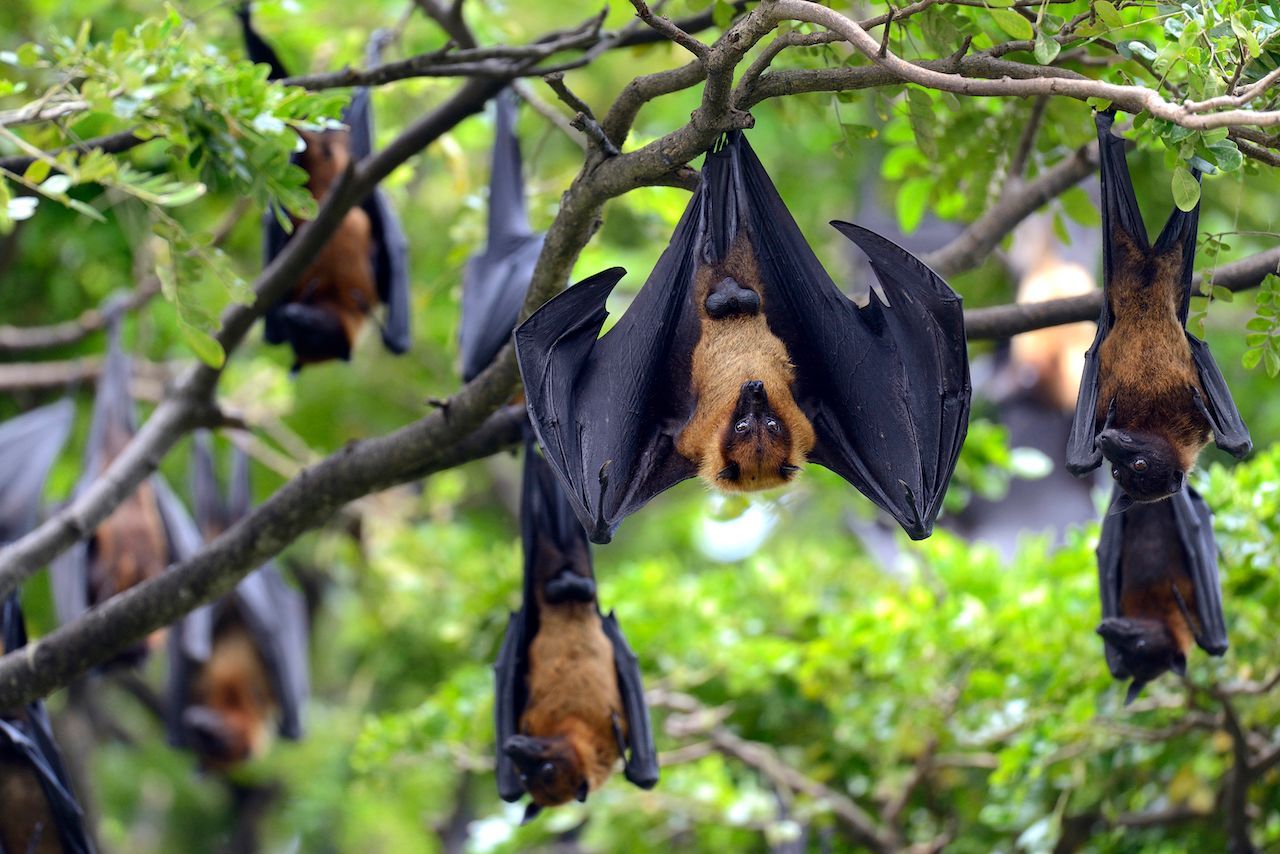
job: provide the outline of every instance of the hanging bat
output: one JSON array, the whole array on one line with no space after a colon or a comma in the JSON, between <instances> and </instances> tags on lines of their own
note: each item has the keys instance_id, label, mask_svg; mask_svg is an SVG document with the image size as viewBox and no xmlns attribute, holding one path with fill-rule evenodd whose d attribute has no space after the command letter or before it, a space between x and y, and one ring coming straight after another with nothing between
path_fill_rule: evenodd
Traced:
<instances>
[{"instance_id":1,"label":"hanging bat","mask_svg":"<svg viewBox=\"0 0 1280 854\"><path fill-rule=\"evenodd\" d=\"M496 99L496 125L492 159L488 217L488 240L484 250L470 259L464 272L459 346L464 381L469 381L486 368L510 337L518 318L545 236L532 233L527 218L519 143L515 130L517 99L513 91L507 90Z\"/></svg>"},{"instance_id":2,"label":"hanging bat","mask_svg":"<svg viewBox=\"0 0 1280 854\"><path fill-rule=\"evenodd\" d=\"M74 403L69 399L64 399L12 418L0 424L0 543L13 542L35 527L47 476L52 465L61 451L71 431L75 413Z\"/></svg>"},{"instance_id":3,"label":"hanging bat","mask_svg":"<svg viewBox=\"0 0 1280 854\"><path fill-rule=\"evenodd\" d=\"M495 669L498 790L503 800L516 801L527 792L531 798L524 817L529 821L543 808L585 798L605 783L618 759L624 759L626 780L647 790L656 784L659 772L639 667L612 613L604 616L599 610L589 544L550 469L529 435L526 440L521 522L524 557L523 608L511 616Z\"/></svg>"},{"instance_id":4,"label":"hanging bat","mask_svg":"<svg viewBox=\"0 0 1280 854\"><path fill-rule=\"evenodd\" d=\"M395 212L381 190L377 189L348 211L328 242L321 248L301 275L289 296L268 311L265 318L265 339L272 344L290 343L295 355L294 372L304 365L335 359L349 360L355 339L378 302L386 305L386 321L381 331L384 345L391 353L403 354L410 346L407 242ZM321 201L350 164L370 155L373 139L371 102L367 88L357 88L343 114L344 130L298 131L306 146L291 159L309 173L307 188L313 197ZM269 79L279 79L289 76L276 53L253 28L247 2L237 8L249 59L270 66ZM268 210L264 216L264 255L269 265L290 238L275 211ZM371 39L366 63L372 67L380 61L384 35L378 31ZM291 216L295 229L303 221Z\"/></svg>"},{"instance_id":5,"label":"hanging bat","mask_svg":"<svg viewBox=\"0 0 1280 854\"><path fill-rule=\"evenodd\" d=\"M1136 503L1122 514L1110 514L1104 519L1097 554L1103 618L1096 632L1103 637L1107 664L1115 679L1132 678L1125 703L1133 702L1146 684L1169 670L1185 676L1187 656L1193 642L1213 656L1222 656L1228 648L1217 563L1218 551L1212 528L1212 514L1197 492L1186 486L1165 501ZM1117 485L1113 501L1123 496Z\"/></svg>"},{"instance_id":6,"label":"hanging bat","mask_svg":"<svg viewBox=\"0 0 1280 854\"><path fill-rule=\"evenodd\" d=\"M789 483L807 460L837 472L897 520L914 539L929 536L966 432L970 390L961 301L942 279L900 247L854 224L832 223L868 256L879 281L861 309L838 290L810 249L744 137L735 131L707 155L700 186L652 274L618 323L599 340L607 298L624 271L615 269L596 275L549 301L515 331L517 351L533 427L577 514L594 542L608 542L621 519L664 490L697 474L710 486L727 491L759 490Z\"/></svg>"},{"instance_id":7,"label":"hanging bat","mask_svg":"<svg viewBox=\"0 0 1280 854\"><path fill-rule=\"evenodd\" d=\"M21 854L90 854L94 849L84 825L84 817L57 747L43 703L38 701L10 710L0 710L0 851ZM16 596L10 596L0 607L0 654L25 647L27 639L22 615Z\"/></svg>"},{"instance_id":8,"label":"hanging bat","mask_svg":"<svg viewBox=\"0 0 1280 854\"><path fill-rule=\"evenodd\" d=\"M1105 457L1123 494L1112 509L1119 513L1134 503L1160 500L1179 492L1200 451L1212 438L1219 447L1240 458L1251 450L1251 439L1207 344L1185 330L1191 293L1199 204L1189 213L1175 208L1153 246L1149 242L1127 168L1123 141L1111 133L1115 111L1097 113L1102 185L1104 243L1104 301L1094 342L1086 354L1079 398L1068 444L1067 467L1077 476L1095 469Z\"/></svg>"},{"instance_id":9,"label":"hanging bat","mask_svg":"<svg viewBox=\"0 0 1280 854\"><path fill-rule=\"evenodd\" d=\"M50 564L55 604L60 622L64 624L112 596L158 575L170 564L194 555L199 549L199 537L185 508L157 473L146 479L97 527L87 540L78 542ZM130 364L120 345L118 325L111 330L109 349L97 389L89 435L83 459L83 471L73 495L80 495L103 473L136 432L136 418L129 388ZM112 664L137 664L160 638L161 633L121 654Z\"/></svg>"},{"instance_id":10,"label":"hanging bat","mask_svg":"<svg viewBox=\"0 0 1280 854\"><path fill-rule=\"evenodd\" d=\"M274 563L268 563L243 579L227 597L193 611L174 624L170 632L166 724L170 744L196 752L203 769L220 770L266 753L274 732L292 741L302 737L301 715L309 692L307 619L302 597L284 581ZM250 511L251 502L247 457L237 450L233 458L228 496L224 499L217 482L208 433L200 430L195 437L190 481L197 526L206 540L212 540Z\"/></svg>"}]
</instances>

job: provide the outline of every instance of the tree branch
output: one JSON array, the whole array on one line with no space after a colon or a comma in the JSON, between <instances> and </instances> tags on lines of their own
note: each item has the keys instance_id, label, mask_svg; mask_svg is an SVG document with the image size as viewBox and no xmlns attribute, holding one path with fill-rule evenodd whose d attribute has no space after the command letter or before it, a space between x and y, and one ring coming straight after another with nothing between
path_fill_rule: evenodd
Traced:
<instances>
[{"instance_id":1,"label":"tree branch","mask_svg":"<svg viewBox=\"0 0 1280 854\"><path fill-rule=\"evenodd\" d=\"M159 279L149 278L133 291L108 297L98 308L85 311L75 320L37 327L0 326L0 352L9 352L50 348L75 343L103 329L119 316L145 306L160 290Z\"/></svg>"}]
</instances>

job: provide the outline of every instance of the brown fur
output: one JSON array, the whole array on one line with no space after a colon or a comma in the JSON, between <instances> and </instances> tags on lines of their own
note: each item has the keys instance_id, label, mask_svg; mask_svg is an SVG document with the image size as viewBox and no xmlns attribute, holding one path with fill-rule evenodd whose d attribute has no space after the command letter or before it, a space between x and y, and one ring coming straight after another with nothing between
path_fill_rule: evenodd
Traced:
<instances>
[{"instance_id":1,"label":"brown fur","mask_svg":"<svg viewBox=\"0 0 1280 854\"><path fill-rule=\"evenodd\" d=\"M611 644L603 631L595 602L569 602L553 605L546 602L538 585L539 629L529 648L528 699L520 721L521 734L560 740L574 773L560 775L553 786L543 790L531 787L530 796L539 806L555 806L573 799L579 784L584 777L593 792L605 783L621 755L613 728L616 719L625 738L627 729Z\"/></svg>"},{"instance_id":2,"label":"brown fur","mask_svg":"<svg viewBox=\"0 0 1280 854\"><path fill-rule=\"evenodd\" d=\"M1158 255L1146 256L1120 228L1113 232L1117 253L1114 278L1109 284L1108 297L1115 322L1099 350L1099 396L1096 416L1099 427L1104 423L1112 399L1116 402L1115 426L1121 429L1160 435L1176 448L1183 471L1189 470L1210 438L1210 425L1194 406L1190 388L1201 389L1181 323L1176 316L1182 292L1179 280L1182 251L1181 243Z\"/></svg>"},{"instance_id":3,"label":"brown fur","mask_svg":"<svg viewBox=\"0 0 1280 854\"><path fill-rule=\"evenodd\" d=\"M1085 352L1092 342L1095 332L1095 323L1083 322L1042 329L1015 336L1011 342L1011 357L1013 362L1028 369L1033 377L1035 394L1043 404L1068 412L1073 411L1078 397ZM1066 262L1054 257L1048 257L1020 281L1017 298L1019 303L1029 303L1082 294L1094 289L1094 278L1080 265Z\"/></svg>"},{"instance_id":4,"label":"brown fur","mask_svg":"<svg viewBox=\"0 0 1280 854\"><path fill-rule=\"evenodd\" d=\"M270 746L272 729L280 711L265 664L247 628L238 620L231 620L218 629L210 658L195 680L191 692L191 703L214 711L223 723L229 736L227 757L201 757L204 767L221 769L242 761L261 756Z\"/></svg>"},{"instance_id":5,"label":"brown fur","mask_svg":"<svg viewBox=\"0 0 1280 854\"><path fill-rule=\"evenodd\" d=\"M168 541L154 490L149 480L144 480L97 528L92 539L88 569L89 603L96 605L134 586L159 575L170 562ZM121 430L111 427L104 436L100 472L104 471L129 441L130 437ZM147 646L154 649L164 637L164 630L159 630L148 637Z\"/></svg>"},{"instance_id":6,"label":"brown fur","mask_svg":"<svg viewBox=\"0 0 1280 854\"><path fill-rule=\"evenodd\" d=\"M784 343L768 328L761 277L749 239L741 234L720 264L700 267L693 286L700 312L701 334L692 356L691 382L696 404L693 416L677 438L677 452L698 464L699 476L711 487L728 491L753 491L779 486L788 480L779 472L782 465L801 466L816 442L813 427L793 399L794 369ZM725 448L732 431L733 415L743 383L754 380L763 381L770 404L789 434L789 440L770 442L759 459L744 448ZM713 285L727 276L760 295L762 308L755 314L713 319L706 312L705 301ZM731 463L737 463L742 474L737 482L719 480L717 474Z\"/></svg>"},{"instance_id":7,"label":"brown fur","mask_svg":"<svg viewBox=\"0 0 1280 854\"><path fill-rule=\"evenodd\" d=\"M300 277L292 296L293 301L324 308L340 318L348 343L353 345L367 316L378 300L372 260L372 230L368 215L360 207L352 207L332 235ZM307 187L317 201L322 201L339 175L346 170L350 162L349 133L345 131L329 131L322 133L300 132L307 145L300 162L309 175ZM294 219L295 227L302 221Z\"/></svg>"},{"instance_id":8,"label":"brown fur","mask_svg":"<svg viewBox=\"0 0 1280 854\"><path fill-rule=\"evenodd\" d=\"M26 763L4 753L0 753L0 850L25 854L58 854L63 850L46 797L33 770Z\"/></svg>"}]
</instances>

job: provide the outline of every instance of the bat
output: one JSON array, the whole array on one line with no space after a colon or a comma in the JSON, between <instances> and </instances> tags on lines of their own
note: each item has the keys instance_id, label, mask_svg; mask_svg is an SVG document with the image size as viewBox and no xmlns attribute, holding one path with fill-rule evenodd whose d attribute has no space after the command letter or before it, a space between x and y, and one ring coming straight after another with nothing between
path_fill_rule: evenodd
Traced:
<instances>
[{"instance_id":1,"label":"bat","mask_svg":"<svg viewBox=\"0 0 1280 854\"><path fill-rule=\"evenodd\" d=\"M1104 246L1104 302L1093 344L1088 350L1067 451L1067 466L1076 476L1095 469L1105 457L1123 493L1112 509L1120 513L1134 503L1160 500L1179 492L1200 451L1212 438L1217 446L1239 458L1251 451L1251 439L1207 344L1185 329L1191 293L1199 204L1190 212L1174 209L1153 246L1149 241L1128 172L1123 140L1113 135L1114 110L1096 114L1101 170Z\"/></svg>"},{"instance_id":2,"label":"bat","mask_svg":"<svg viewBox=\"0 0 1280 854\"><path fill-rule=\"evenodd\" d=\"M68 398L11 418L0 425L0 543L11 542L20 538L35 526L49 470L64 446L71 431L75 413L74 403Z\"/></svg>"},{"instance_id":3,"label":"bat","mask_svg":"<svg viewBox=\"0 0 1280 854\"><path fill-rule=\"evenodd\" d=\"M527 822L543 808L585 798L605 783L620 756L625 762L625 778L641 788L650 789L658 782L658 765L638 663L612 613L604 616L599 609L588 540L543 456L538 453L531 435L526 436L521 522L524 557L523 605L510 618L495 669L495 717L497 741L497 780L500 797L509 802L528 794L532 797L524 815Z\"/></svg>"},{"instance_id":4,"label":"bat","mask_svg":"<svg viewBox=\"0 0 1280 854\"><path fill-rule=\"evenodd\" d=\"M158 473L140 483L90 535L55 558L50 567L55 604L60 622L64 624L112 596L158 575L170 564L194 555L201 545L191 517ZM130 364L120 345L118 325L111 329L109 348L98 385L80 479L73 492L73 497L81 494L101 475L132 438L136 430L136 417L129 389ZM160 637L160 633L123 653L111 663L126 665L140 662Z\"/></svg>"},{"instance_id":5,"label":"bat","mask_svg":"<svg viewBox=\"0 0 1280 854\"><path fill-rule=\"evenodd\" d=\"M1102 636L1108 668L1116 679L1132 678L1125 702L1132 703L1146 684L1169 670L1185 676L1187 656L1193 642L1213 656L1222 656L1228 648L1217 563L1218 551L1212 528L1212 514L1198 493L1186 486L1165 501L1136 503L1123 513L1104 517L1097 555L1103 619L1096 632ZM1117 485L1112 500L1118 500L1123 494Z\"/></svg>"},{"instance_id":6,"label":"bat","mask_svg":"<svg viewBox=\"0 0 1280 854\"><path fill-rule=\"evenodd\" d=\"M532 233L527 218L519 143L515 130L517 99L513 91L507 90L496 99L496 125L492 159L488 217L488 239L484 250L470 258L464 273L459 345L463 380L468 382L489 365L503 345L508 341L517 322L545 236Z\"/></svg>"},{"instance_id":7,"label":"bat","mask_svg":"<svg viewBox=\"0 0 1280 854\"><path fill-rule=\"evenodd\" d=\"M697 475L712 487L727 491L758 490L789 483L806 460L834 470L896 519L914 539L929 536L967 429L970 389L961 300L930 268L890 241L850 223L831 223L869 257L878 282L857 306L837 289L806 242L744 136L733 131L708 153L699 187L655 269L615 327L596 340L605 319L605 301L624 272L616 268L593 276L547 302L515 331L516 345L533 429L580 520L595 543L608 543L620 520L675 483Z\"/></svg>"},{"instance_id":8,"label":"bat","mask_svg":"<svg viewBox=\"0 0 1280 854\"><path fill-rule=\"evenodd\" d=\"M266 312L264 338L271 344L289 343L295 353L294 373L304 365L335 359L349 360L356 337L379 301L387 307L381 333L385 348L396 355L406 353L410 345L408 244L395 211L378 188L346 213L330 240L318 251L288 296ZM308 190L319 202L350 164L370 155L373 141L371 100L367 88L359 87L343 113L344 130L298 131L306 146L291 159L308 172ZM269 80L289 76L277 54L252 26L248 3L239 6L237 10L249 59L269 66ZM291 237L275 210L264 213L264 256L267 265L277 256ZM371 39L366 62L370 67L379 63L385 37L380 30ZM294 228L303 221L290 216Z\"/></svg>"},{"instance_id":9,"label":"bat","mask_svg":"<svg viewBox=\"0 0 1280 854\"><path fill-rule=\"evenodd\" d=\"M94 848L86 831L83 812L75 795L58 748L43 703L36 701L16 709L0 710L0 852L27 852L31 854L91 854ZM27 639L24 622L16 596L10 596L0 607L0 654L25 647Z\"/></svg>"},{"instance_id":10,"label":"bat","mask_svg":"<svg viewBox=\"0 0 1280 854\"><path fill-rule=\"evenodd\" d=\"M166 728L170 744L196 752L204 769L221 770L266 753L274 732L292 741L302 736L302 713L309 693L307 617L301 595L287 585L274 563L267 563L242 580L228 596L193 611L174 624L169 635L169 668L166 709ZM191 489L197 525L205 540L212 540L249 512L251 501L247 456L237 450L234 455L227 497L218 488L209 434L205 431L196 432L191 469Z\"/></svg>"}]
</instances>

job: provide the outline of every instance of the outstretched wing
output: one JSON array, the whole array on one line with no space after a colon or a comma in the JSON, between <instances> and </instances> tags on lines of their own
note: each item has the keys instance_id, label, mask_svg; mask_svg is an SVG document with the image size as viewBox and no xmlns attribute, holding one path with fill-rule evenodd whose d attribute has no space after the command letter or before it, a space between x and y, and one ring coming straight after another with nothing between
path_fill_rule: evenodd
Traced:
<instances>
[{"instance_id":1,"label":"outstretched wing","mask_svg":"<svg viewBox=\"0 0 1280 854\"><path fill-rule=\"evenodd\" d=\"M1185 565L1194 585L1197 631L1196 641L1209 655L1222 656L1228 648L1228 640L1223 609L1218 568L1218 546L1213 532L1211 512L1199 494L1189 487L1185 487L1167 500L1171 503L1179 539L1186 553Z\"/></svg>"},{"instance_id":2,"label":"outstretched wing","mask_svg":"<svg viewBox=\"0 0 1280 854\"><path fill-rule=\"evenodd\" d=\"M659 780L659 764L643 687L643 680L636 656L627 643L612 612L602 618L603 629L613 648L619 688L627 722L627 741L628 755L624 756L626 779L644 789L651 789Z\"/></svg>"},{"instance_id":3,"label":"outstretched wing","mask_svg":"<svg viewBox=\"0 0 1280 854\"><path fill-rule=\"evenodd\" d=\"M697 212L691 205L646 284L618 323L602 337L597 338L607 315L604 303L625 271L617 267L592 276L553 298L516 329L515 341L533 429L570 502L593 542L608 543L620 520L669 487L696 474L694 465L675 450L675 436L692 412L688 366L699 331L689 292L697 243Z\"/></svg>"}]
</instances>

